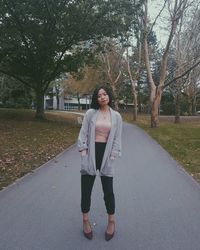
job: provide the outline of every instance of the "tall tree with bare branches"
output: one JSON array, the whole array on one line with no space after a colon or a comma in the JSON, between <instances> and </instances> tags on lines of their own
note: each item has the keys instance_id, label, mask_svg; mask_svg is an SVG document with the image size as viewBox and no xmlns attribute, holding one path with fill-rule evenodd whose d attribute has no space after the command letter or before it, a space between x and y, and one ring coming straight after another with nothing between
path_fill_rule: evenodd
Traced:
<instances>
[{"instance_id":1,"label":"tall tree with bare branches","mask_svg":"<svg viewBox=\"0 0 200 250\"><path fill-rule=\"evenodd\" d=\"M148 41L148 36L149 32L152 28L148 29L148 0L144 0L144 5L143 28L144 30L144 54L145 62L147 73L148 80L150 91L150 95L151 117L151 126L152 128L157 127L158 123L158 111L160 104L163 90L167 74L167 68L168 56L171 44L175 34L181 16L187 7L187 0L174 0L173 2L169 0L165 0L163 9L168 3L168 8L170 16L170 30L166 45L164 49L161 61L160 72L160 77L159 82L154 82L151 69L151 63L149 58Z\"/></svg>"},{"instance_id":2,"label":"tall tree with bare branches","mask_svg":"<svg viewBox=\"0 0 200 250\"><path fill-rule=\"evenodd\" d=\"M184 110L190 115L195 114L196 106L196 96L198 91L198 87L200 74L199 70L200 56L200 35L199 33L200 23L199 19L200 11L198 3L197 5L192 5L190 9L181 17L179 27L174 37L173 50L175 53L175 64L168 68L168 77L173 76L171 81L166 82L165 87L170 86L171 92L174 98L175 108L175 123L180 123L180 115L181 111L180 108L181 98L183 94L188 100L188 110ZM173 82L172 86L169 84ZM182 75L184 77L178 77Z\"/></svg>"},{"instance_id":3,"label":"tall tree with bare branches","mask_svg":"<svg viewBox=\"0 0 200 250\"><path fill-rule=\"evenodd\" d=\"M113 92L114 98L114 106L116 110L119 110L119 103L118 90L117 86L119 82L122 75L123 65L123 58L124 50L125 50L116 40L108 39L104 39L103 44L103 49L101 53L102 65L103 66L107 76L108 82L109 82Z\"/></svg>"}]
</instances>

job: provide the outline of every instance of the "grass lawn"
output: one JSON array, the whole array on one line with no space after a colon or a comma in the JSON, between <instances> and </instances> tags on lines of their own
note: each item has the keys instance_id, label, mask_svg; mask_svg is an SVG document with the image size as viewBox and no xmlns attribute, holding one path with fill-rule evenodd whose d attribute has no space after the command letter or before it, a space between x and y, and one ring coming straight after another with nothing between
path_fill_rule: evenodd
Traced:
<instances>
[{"instance_id":1,"label":"grass lawn","mask_svg":"<svg viewBox=\"0 0 200 250\"><path fill-rule=\"evenodd\" d=\"M79 126L77 124L77 115L71 114L51 112L46 113L47 121L38 121L34 119L35 112L31 110L0 109L0 189L15 181L15 180L36 168L49 160L71 145L76 142L79 130Z\"/></svg>"},{"instance_id":2,"label":"grass lawn","mask_svg":"<svg viewBox=\"0 0 200 250\"><path fill-rule=\"evenodd\" d=\"M150 128L150 117L143 115L139 115L137 120L135 124L142 128L152 137L164 148L169 152L171 156L179 162L185 169L189 173L200 183L200 116L190 117L181 117L181 124L174 124L174 116L160 116L159 121L159 127L154 129ZM123 114L124 121L125 120L133 123L131 114Z\"/></svg>"}]
</instances>

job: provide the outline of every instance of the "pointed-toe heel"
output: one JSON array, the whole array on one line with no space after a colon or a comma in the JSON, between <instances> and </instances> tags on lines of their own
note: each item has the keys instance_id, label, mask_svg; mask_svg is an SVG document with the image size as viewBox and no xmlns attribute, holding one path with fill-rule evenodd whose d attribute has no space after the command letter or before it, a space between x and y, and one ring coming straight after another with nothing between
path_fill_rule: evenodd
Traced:
<instances>
[{"instance_id":1,"label":"pointed-toe heel","mask_svg":"<svg viewBox=\"0 0 200 250\"><path fill-rule=\"evenodd\" d=\"M110 234L106 232L105 233L105 240L108 241L112 239L114 235L114 231L112 234Z\"/></svg>"},{"instance_id":2,"label":"pointed-toe heel","mask_svg":"<svg viewBox=\"0 0 200 250\"><path fill-rule=\"evenodd\" d=\"M93 232L92 231L88 233L86 233L83 231L84 236L88 239L91 240L92 240L93 236Z\"/></svg>"},{"instance_id":3,"label":"pointed-toe heel","mask_svg":"<svg viewBox=\"0 0 200 250\"><path fill-rule=\"evenodd\" d=\"M83 228L83 233L85 237L86 238L90 240L93 238L93 235L92 228L91 231L86 233ZM91 227L89 221L88 220L84 220L83 223L88 223L91 229Z\"/></svg>"},{"instance_id":4,"label":"pointed-toe heel","mask_svg":"<svg viewBox=\"0 0 200 250\"><path fill-rule=\"evenodd\" d=\"M113 233L111 234L106 231L105 234L105 239L106 241L110 241L114 236L115 230L115 222L113 221L109 221L109 223L112 223L114 227Z\"/></svg>"}]
</instances>

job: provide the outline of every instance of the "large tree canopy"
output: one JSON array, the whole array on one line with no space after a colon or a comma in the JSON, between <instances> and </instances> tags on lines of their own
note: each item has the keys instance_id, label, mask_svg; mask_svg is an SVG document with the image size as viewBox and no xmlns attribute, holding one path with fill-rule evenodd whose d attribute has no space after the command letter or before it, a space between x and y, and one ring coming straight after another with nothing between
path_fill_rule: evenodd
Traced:
<instances>
[{"instance_id":1,"label":"large tree canopy","mask_svg":"<svg viewBox=\"0 0 200 250\"><path fill-rule=\"evenodd\" d=\"M134 13L139 10L140 1L124 0L70 0L20 0L16 1L12 0L1 0L0 5L0 72L13 77L35 90L37 98L37 117L42 117L44 113L43 106L43 96L48 87L49 83L63 72L75 71L88 56L88 53L93 40L98 39L104 36L118 36L123 30L130 28L131 22L128 23L124 20L134 20Z\"/></svg>"}]
</instances>

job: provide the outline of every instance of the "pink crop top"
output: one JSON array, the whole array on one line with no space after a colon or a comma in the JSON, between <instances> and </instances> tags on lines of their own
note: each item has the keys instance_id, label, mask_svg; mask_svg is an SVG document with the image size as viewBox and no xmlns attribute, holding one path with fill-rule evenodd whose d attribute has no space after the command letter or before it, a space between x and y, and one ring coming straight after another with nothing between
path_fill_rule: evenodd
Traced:
<instances>
[{"instance_id":1,"label":"pink crop top","mask_svg":"<svg viewBox=\"0 0 200 250\"><path fill-rule=\"evenodd\" d=\"M110 115L109 111L108 114L105 116L104 117L100 111L97 117L95 128L95 141L98 142L107 142L108 137L110 132L111 126L111 122Z\"/></svg>"}]
</instances>

